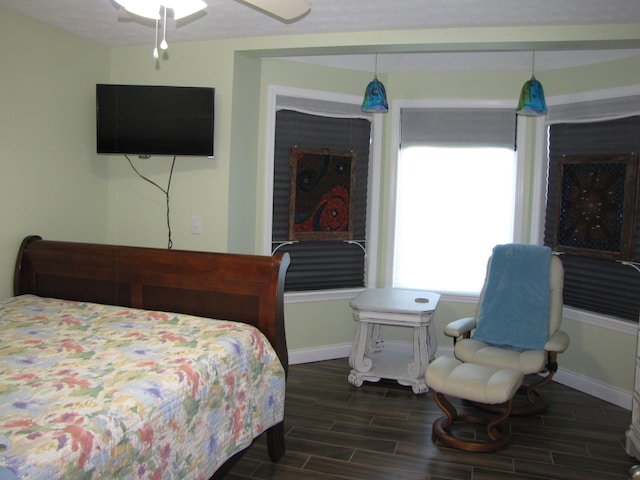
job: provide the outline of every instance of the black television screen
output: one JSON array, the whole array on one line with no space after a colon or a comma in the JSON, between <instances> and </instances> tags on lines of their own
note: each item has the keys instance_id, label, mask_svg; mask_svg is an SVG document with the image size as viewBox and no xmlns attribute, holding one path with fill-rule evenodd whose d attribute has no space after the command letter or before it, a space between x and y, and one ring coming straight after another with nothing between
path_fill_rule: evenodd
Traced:
<instances>
[{"instance_id":1,"label":"black television screen","mask_svg":"<svg viewBox=\"0 0 640 480\"><path fill-rule=\"evenodd\" d=\"M168 155L214 156L214 117L215 89L206 87L161 86L96 84L97 153L109 154Z\"/></svg>"}]
</instances>

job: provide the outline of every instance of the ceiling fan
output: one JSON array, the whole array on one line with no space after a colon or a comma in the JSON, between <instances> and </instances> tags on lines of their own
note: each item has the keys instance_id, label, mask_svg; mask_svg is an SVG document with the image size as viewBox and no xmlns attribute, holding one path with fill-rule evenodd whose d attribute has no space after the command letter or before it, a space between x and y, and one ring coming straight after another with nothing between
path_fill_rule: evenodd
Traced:
<instances>
[{"instance_id":1,"label":"ceiling fan","mask_svg":"<svg viewBox=\"0 0 640 480\"><path fill-rule=\"evenodd\" d=\"M156 61L159 57L158 46L163 50L167 50L168 46L166 39L167 9L173 12L173 19L178 20L201 12L208 7L204 0L115 0L121 7L119 14L121 18L127 17L131 14L156 21L156 39L153 54ZM291 23L300 19L310 11L311 6L303 0L236 0L261 12L276 18L286 23ZM163 31L162 41L158 44L158 32L161 19Z\"/></svg>"},{"instance_id":2,"label":"ceiling fan","mask_svg":"<svg viewBox=\"0 0 640 480\"><path fill-rule=\"evenodd\" d=\"M309 4L302 0L235 0L239 2L255 8L262 12L275 17L287 23L293 22L299 19L305 15L310 11L311 7Z\"/></svg>"},{"instance_id":3,"label":"ceiling fan","mask_svg":"<svg viewBox=\"0 0 640 480\"><path fill-rule=\"evenodd\" d=\"M207 7L206 1L200 0L115 0L121 7L120 15L124 18L129 14L152 19L160 19L161 8L172 10L174 19L178 20L202 11ZM291 23L305 16L310 11L311 6L303 0L235 0L241 3L280 20L286 23Z\"/></svg>"}]
</instances>

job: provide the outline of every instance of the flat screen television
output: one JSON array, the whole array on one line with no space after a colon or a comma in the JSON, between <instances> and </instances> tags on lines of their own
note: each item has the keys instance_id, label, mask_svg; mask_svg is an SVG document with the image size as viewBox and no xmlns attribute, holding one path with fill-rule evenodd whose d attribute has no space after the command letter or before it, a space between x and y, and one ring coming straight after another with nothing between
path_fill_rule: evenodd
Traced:
<instances>
[{"instance_id":1,"label":"flat screen television","mask_svg":"<svg viewBox=\"0 0 640 480\"><path fill-rule=\"evenodd\" d=\"M214 119L215 89L206 87L96 84L96 95L97 154L120 154L190 156L214 156Z\"/></svg>"}]
</instances>

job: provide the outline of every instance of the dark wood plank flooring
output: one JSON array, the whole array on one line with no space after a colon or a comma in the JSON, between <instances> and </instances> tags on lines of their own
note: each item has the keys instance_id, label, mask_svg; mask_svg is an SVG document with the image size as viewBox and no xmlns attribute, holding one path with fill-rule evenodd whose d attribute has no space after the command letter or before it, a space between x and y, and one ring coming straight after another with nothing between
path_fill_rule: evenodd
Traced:
<instances>
[{"instance_id":1,"label":"dark wood plank flooring","mask_svg":"<svg viewBox=\"0 0 640 480\"><path fill-rule=\"evenodd\" d=\"M347 358L291 366L288 380L285 423L287 452L279 462L274 464L269 461L264 440L260 438L226 476L225 480L257 479L300 480L344 480L348 479L377 480L430 480L453 479L459 480L566 479L627 479L629 468L638 462L625 453L625 432L632 418L629 411L556 383L546 386L545 391L553 402L545 414L529 417L513 417L508 421L513 435L510 444L503 450L492 453L473 453L456 450L433 442L431 438L431 424L442 413L433 400L431 393L414 395L409 387L402 387L393 382L366 383L358 389L346 382L349 369Z\"/></svg>"}]
</instances>

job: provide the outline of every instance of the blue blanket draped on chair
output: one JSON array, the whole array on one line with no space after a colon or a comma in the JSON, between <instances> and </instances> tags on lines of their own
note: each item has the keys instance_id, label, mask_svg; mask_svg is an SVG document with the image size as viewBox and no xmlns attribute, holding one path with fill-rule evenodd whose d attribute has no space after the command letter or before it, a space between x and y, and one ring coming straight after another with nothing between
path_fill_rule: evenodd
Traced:
<instances>
[{"instance_id":1,"label":"blue blanket draped on chair","mask_svg":"<svg viewBox=\"0 0 640 480\"><path fill-rule=\"evenodd\" d=\"M521 350L542 350L549 336L550 294L550 271L551 249L547 247L519 244L507 244L494 247L485 290L477 321L477 328L473 338L489 344Z\"/></svg>"}]
</instances>

